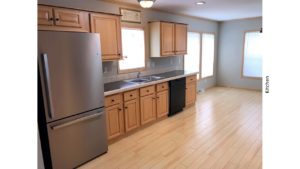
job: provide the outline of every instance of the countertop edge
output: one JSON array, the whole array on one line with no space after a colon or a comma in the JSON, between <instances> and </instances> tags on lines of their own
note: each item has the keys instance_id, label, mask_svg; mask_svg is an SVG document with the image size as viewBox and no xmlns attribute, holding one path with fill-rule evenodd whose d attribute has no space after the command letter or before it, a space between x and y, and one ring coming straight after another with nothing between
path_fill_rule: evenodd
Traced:
<instances>
[{"instance_id":1,"label":"countertop edge","mask_svg":"<svg viewBox=\"0 0 300 169\"><path fill-rule=\"evenodd\" d=\"M172 77L159 80L151 82L139 84L132 86L120 89L118 89L110 91L104 92L104 96L107 96L123 92L132 90L148 86L157 84L176 79L189 76L198 74L198 72L194 72L192 73L187 73L183 75L180 75Z\"/></svg>"}]
</instances>

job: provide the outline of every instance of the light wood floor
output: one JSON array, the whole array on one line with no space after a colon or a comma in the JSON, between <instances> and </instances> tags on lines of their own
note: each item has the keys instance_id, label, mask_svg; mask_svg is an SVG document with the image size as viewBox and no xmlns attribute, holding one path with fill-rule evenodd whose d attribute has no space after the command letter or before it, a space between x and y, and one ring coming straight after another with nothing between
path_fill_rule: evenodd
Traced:
<instances>
[{"instance_id":1,"label":"light wood floor","mask_svg":"<svg viewBox=\"0 0 300 169\"><path fill-rule=\"evenodd\" d=\"M216 87L208 90L204 93L198 94L196 105L187 109L179 114L154 124L140 131L109 146L108 153L80 167L82 169L145 169L151 168L156 169L252 169L258 169L262 168L262 93L257 91L253 91L238 89Z\"/></svg>"}]
</instances>

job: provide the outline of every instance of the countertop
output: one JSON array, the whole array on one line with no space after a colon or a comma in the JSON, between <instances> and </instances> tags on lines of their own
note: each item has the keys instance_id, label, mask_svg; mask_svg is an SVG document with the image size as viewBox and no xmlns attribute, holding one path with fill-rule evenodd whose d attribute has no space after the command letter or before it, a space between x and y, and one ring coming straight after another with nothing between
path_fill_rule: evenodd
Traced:
<instances>
[{"instance_id":1,"label":"countertop","mask_svg":"<svg viewBox=\"0 0 300 169\"><path fill-rule=\"evenodd\" d=\"M188 76L197 74L199 72L193 72L181 70L174 70L176 71L172 71L159 74L154 74L150 76L157 76L164 77L161 79L152 81L144 83L134 83L123 81L125 80L121 81L113 82L104 84L104 95L106 96L118 93L135 89L147 86L164 82Z\"/></svg>"}]
</instances>

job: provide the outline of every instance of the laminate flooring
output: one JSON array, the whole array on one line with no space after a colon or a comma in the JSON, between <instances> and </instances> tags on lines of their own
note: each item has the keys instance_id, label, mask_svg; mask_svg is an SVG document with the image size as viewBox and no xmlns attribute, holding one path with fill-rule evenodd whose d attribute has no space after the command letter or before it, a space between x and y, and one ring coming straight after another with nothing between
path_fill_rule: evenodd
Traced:
<instances>
[{"instance_id":1,"label":"laminate flooring","mask_svg":"<svg viewBox=\"0 0 300 169\"><path fill-rule=\"evenodd\" d=\"M258 91L219 87L215 87L197 95L197 100L195 105L172 117L167 118L137 132L110 145L107 153L99 157L80 167L80 169L262 169L262 93Z\"/></svg>"}]
</instances>

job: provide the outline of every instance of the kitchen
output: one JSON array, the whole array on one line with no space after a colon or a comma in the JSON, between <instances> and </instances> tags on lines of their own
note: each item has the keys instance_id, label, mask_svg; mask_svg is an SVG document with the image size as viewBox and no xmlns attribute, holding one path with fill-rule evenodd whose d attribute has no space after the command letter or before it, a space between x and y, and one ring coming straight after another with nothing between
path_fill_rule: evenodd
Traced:
<instances>
[{"instance_id":1,"label":"kitchen","mask_svg":"<svg viewBox=\"0 0 300 169\"><path fill-rule=\"evenodd\" d=\"M284 117L274 112L275 104L270 107L265 105L265 101L274 97L276 77L264 67L274 61L269 61L265 50L275 42L264 44L270 29L262 11L262 0L247 0L243 1L217 0L78 0L38 0L34 4L32 20L35 29L28 39L36 40L31 57L35 62L33 92L25 90L28 98L6 96L8 100L29 101L37 104L30 114L34 114L34 123L23 120L27 113L24 106L14 104L10 109L22 107L25 111L20 111L23 116L14 117L18 135L13 131L2 140L11 140L12 147L2 143L1 149L8 148L19 150L15 142L34 145L34 149L15 153L23 160L12 162L4 168L29 168L23 159L31 157L30 152L34 151L35 166L40 169L98 169L145 168L162 169L189 168L207 169L230 168L235 169L286 168L281 166L269 167L266 158L267 148L274 148L273 144L267 143L265 134L269 134L264 125L271 119L279 117L282 121ZM11 94L18 93L16 86L26 85L29 79L19 75L16 83L6 80L14 89L8 90ZM24 129L17 119L21 120L34 127L34 136L25 135ZM277 135L271 142L278 142L279 136L291 133L281 130L271 131ZM19 23L24 29L23 34L27 34L25 20L20 18ZM277 110L286 113L291 112L290 106ZM268 108L272 108L272 117L266 118ZM297 139L284 138L290 142L296 142ZM5 129L15 126L11 124L0 128ZM18 50L14 48L14 54L27 49ZM282 160L271 160L272 165ZM16 158L10 151L7 156ZM37 101L30 99L31 95L35 96ZM12 139L12 135L17 135L19 139ZM278 153L271 152L274 156L279 157ZM17 67L20 74L24 69ZM23 167L15 167L19 162ZM293 145L286 143L286 148ZM21 43L15 41L10 44Z\"/></svg>"},{"instance_id":2,"label":"kitchen","mask_svg":"<svg viewBox=\"0 0 300 169\"><path fill-rule=\"evenodd\" d=\"M41 0L38 6L38 32L39 90L39 109L38 118L40 139L43 159L45 168L75 168L88 166L110 155L110 148L129 138L144 132L148 129L170 119L178 118L177 114L194 110L198 92L203 92L216 84L216 66L217 55L219 32L217 22L211 20L194 18L140 8L129 4L94 1L87 3L80 1L74 3ZM117 168L127 164L116 161L100 164L95 168ZM261 26L261 17L257 17L245 22L255 22L255 25L249 25L260 31ZM254 79L252 87L256 90L260 90L261 79ZM147 169L147 163L139 165L134 164L128 165L128 169L135 166ZM149 165L154 168L166 168L169 164L158 167L154 163ZM253 117L260 113L259 109L253 112ZM254 145L259 149L261 142ZM258 96L260 92L253 92ZM200 63L200 54L200 50L202 58ZM91 159L91 163L85 164ZM255 139L260 138L259 134ZM258 103L256 107L261 107ZM259 125L259 121L254 123Z\"/></svg>"}]
</instances>

